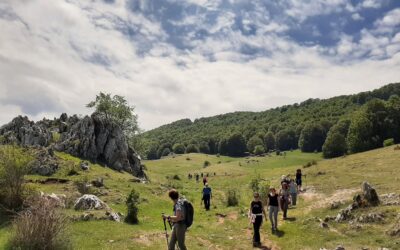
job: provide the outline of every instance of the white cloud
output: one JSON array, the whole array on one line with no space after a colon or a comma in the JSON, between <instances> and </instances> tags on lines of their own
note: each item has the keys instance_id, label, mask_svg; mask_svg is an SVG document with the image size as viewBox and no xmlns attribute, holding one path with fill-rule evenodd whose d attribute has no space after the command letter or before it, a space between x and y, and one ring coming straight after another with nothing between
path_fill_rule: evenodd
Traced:
<instances>
[{"instance_id":1,"label":"white cloud","mask_svg":"<svg viewBox=\"0 0 400 250\"><path fill-rule=\"evenodd\" d=\"M238 14L229 9L221 12L213 22L206 22L208 12L185 16L173 24L194 27L178 38L190 45L193 49L180 49L173 46L167 39L175 38L165 31L161 23L140 13L133 13L126 8L126 1L120 0L111 5L100 1L53 1L49 0L9 1L0 5L0 13L6 9L13 18L0 18L0 88L0 125L19 114L28 114L35 119L57 116L62 112L87 114L91 111L84 107L99 91L103 91L126 96L129 102L135 105L141 126L147 129L183 118L194 118L241 110L264 110L268 108L304 100L311 97L321 98L367 90L392 82L398 81L400 76L398 71L400 60L398 35L391 37L364 30L360 42L343 35L339 46L329 49L331 57L326 55L327 49L318 45L306 47L281 34L289 29L288 24L272 20L266 9L258 8L249 15L241 11L242 30L233 28L236 24ZM311 15L317 15L317 11L328 12L337 11L333 7L345 7L345 1L318 1L305 4L292 0L289 6L300 9L289 14L294 16L302 10L306 11L301 19ZM190 0L214 12L221 2L203 0ZM367 53L371 54L370 58L342 63L349 56L357 57ZM202 39L193 39L199 29L210 33ZM381 23L387 25L392 22L384 17ZM256 32L251 33L254 25ZM308 9L315 7L316 11Z\"/></svg>"},{"instance_id":2,"label":"white cloud","mask_svg":"<svg viewBox=\"0 0 400 250\"><path fill-rule=\"evenodd\" d=\"M353 20L358 21L364 20L364 18L358 13L353 13L351 17L352 17Z\"/></svg>"}]
</instances>

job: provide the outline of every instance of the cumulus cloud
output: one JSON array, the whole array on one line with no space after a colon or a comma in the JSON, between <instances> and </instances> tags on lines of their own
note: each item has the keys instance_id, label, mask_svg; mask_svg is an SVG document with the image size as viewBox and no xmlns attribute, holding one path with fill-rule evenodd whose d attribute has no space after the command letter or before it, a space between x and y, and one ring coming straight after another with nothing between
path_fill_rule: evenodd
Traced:
<instances>
[{"instance_id":1,"label":"cumulus cloud","mask_svg":"<svg viewBox=\"0 0 400 250\"><path fill-rule=\"evenodd\" d=\"M129 102L135 105L141 127L148 129L182 118L194 118L241 110L258 111L277 106L301 101L313 97L322 98L368 90L399 80L400 40L396 21L397 9L393 8L352 33L343 29L353 19L362 24L366 20L353 17L357 7L345 0L313 1L231 1L192 0L188 1L137 0L55 1L39 1L7 0L0 4L0 88L0 124L5 123L18 114L28 115L35 119L57 116L62 112L84 114L92 112L84 106L100 91L126 96ZM348 20L343 17L339 26L338 16L346 12ZM384 27L392 32L379 32Z\"/></svg>"}]
</instances>

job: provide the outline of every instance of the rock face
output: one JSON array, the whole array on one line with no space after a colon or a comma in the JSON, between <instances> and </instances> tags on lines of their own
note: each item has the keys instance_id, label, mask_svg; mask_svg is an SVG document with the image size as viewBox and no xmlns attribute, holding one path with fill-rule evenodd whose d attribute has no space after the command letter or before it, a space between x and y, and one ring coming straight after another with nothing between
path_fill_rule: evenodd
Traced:
<instances>
[{"instance_id":1,"label":"rock face","mask_svg":"<svg viewBox=\"0 0 400 250\"><path fill-rule=\"evenodd\" d=\"M133 148L129 147L122 130L115 124L111 121L106 119L101 115L96 113L91 116L86 116L82 118L75 116L69 117L63 113L59 119L49 120L43 120L35 123L31 121L26 117L19 116L15 118L9 123L0 128L1 143L14 143L24 146L47 147L95 162L101 163L115 170L128 172L139 178L145 178L145 174L140 162L140 158ZM42 165L47 165L42 163L36 168L38 173L46 175L54 173L48 167L44 168L49 171L42 170Z\"/></svg>"},{"instance_id":2,"label":"rock face","mask_svg":"<svg viewBox=\"0 0 400 250\"><path fill-rule=\"evenodd\" d=\"M35 160L32 165L31 172L31 174L36 174L44 176L49 176L55 173L58 169L58 161L51 149L48 149L42 148L35 152Z\"/></svg>"},{"instance_id":3,"label":"rock face","mask_svg":"<svg viewBox=\"0 0 400 250\"><path fill-rule=\"evenodd\" d=\"M74 206L75 210L88 210L97 209L95 210L107 208L107 205L96 196L94 195L93 195L86 194L81 197L77 199Z\"/></svg>"},{"instance_id":4,"label":"rock face","mask_svg":"<svg viewBox=\"0 0 400 250\"><path fill-rule=\"evenodd\" d=\"M375 206L379 205L380 203L379 197L376 191L369 183L365 181L362 185L362 189L363 195L365 199L370 205Z\"/></svg>"}]
</instances>

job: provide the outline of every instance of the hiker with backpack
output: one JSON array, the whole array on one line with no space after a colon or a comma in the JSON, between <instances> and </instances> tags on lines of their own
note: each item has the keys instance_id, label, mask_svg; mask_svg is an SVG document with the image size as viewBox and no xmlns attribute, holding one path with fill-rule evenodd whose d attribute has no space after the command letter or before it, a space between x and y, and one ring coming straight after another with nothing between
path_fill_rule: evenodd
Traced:
<instances>
[{"instance_id":1,"label":"hiker with backpack","mask_svg":"<svg viewBox=\"0 0 400 250\"><path fill-rule=\"evenodd\" d=\"M289 189L291 200L291 205L296 206L297 200L297 185L294 180L295 179L291 179L289 185Z\"/></svg>"},{"instance_id":2,"label":"hiker with backpack","mask_svg":"<svg viewBox=\"0 0 400 250\"><path fill-rule=\"evenodd\" d=\"M209 183L206 183L203 189L202 194L202 201L204 201L204 205L206 210L208 211L210 208L210 201L212 197L212 191L208 184Z\"/></svg>"},{"instance_id":3,"label":"hiker with backpack","mask_svg":"<svg viewBox=\"0 0 400 250\"><path fill-rule=\"evenodd\" d=\"M299 194L302 190L301 188L302 186L302 174L301 169L297 169L296 172L296 181L298 192Z\"/></svg>"},{"instance_id":4,"label":"hiker with backpack","mask_svg":"<svg viewBox=\"0 0 400 250\"><path fill-rule=\"evenodd\" d=\"M192 225L194 212L192 204L188 201L179 197L179 193L174 189L169 191L168 195L173 202L174 205L173 208L174 215L171 216L162 214L163 221L168 220L169 223L172 223L172 231L170 240L168 246L168 250L174 250L177 242L180 250L186 250L185 242L185 238L186 230Z\"/></svg>"},{"instance_id":5,"label":"hiker with backpack","mask_svg":"<svg viewBox=\"0 0 400 250\"><path fill-rule=\"evenodd\" d=\"M270 188L270 191L267 198L267 203L266 203L268 211L269 211L269 219L271 222L271 227L272 233L276 232L277 230L278 222L279 202L278 203L279 196L277 193L275 188Z\"/></svg>"},{"instance_id":6,"label":"hiker with backpack","mask_svg":"<svg viewBox=\"0 0 400 250\"><path fill-rule=\"evenodd\" d=\"M283 212L283 220L286 220L287 218L287 213L288 207L290 200L290 194L288 186L286 182L283 182L282 185L282 187L279 193L280 201L280 207Z\"/></svg>"},{"instance_id":7,"label":"hiker with backpack","mask_svg":"<svg viewBox=\"0 0 400 250\"><path fill-rule=\"evenodd\" d=\"M205 175L203 178L203 186L205 186L207 182L207 178Z\"/></svg>"},{"instance_id":8,"label":"hiker with backpack","mask_svg":"<svg viewBox=\"0 0 400 250\"><path fill-rule=\"evenodd\" d=\"M259 232L261 225L263 221L263 215L267 218L263 203L261 202L259 193L255 192L253 196L253 200L250 205L249 214L250 220L253 225L254 234L253 235L253 246L256 247L262 246L261 245L260 232Z\"/></svg>"}]
</instances>

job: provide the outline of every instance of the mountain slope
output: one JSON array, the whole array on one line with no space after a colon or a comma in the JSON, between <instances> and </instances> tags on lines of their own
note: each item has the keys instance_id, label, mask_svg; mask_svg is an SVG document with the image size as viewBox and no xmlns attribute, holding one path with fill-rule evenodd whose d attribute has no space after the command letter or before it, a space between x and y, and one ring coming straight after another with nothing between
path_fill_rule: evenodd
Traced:
<instances>
[{"instance_id":1,"label":"mountain slope","mask_svg":"<svg viewBox=\"0 0 400 250\"><path fill-rule=\"evenodd\" d=\"M152 147L160 147L164 144L170 147L175 143L192 144L199 144L203 141L210 141L211 138L216 143L222 138L234 132L238 132L242 133L247 141L251 137L256 134L264 135L267 131L271 131L275 134L284 129L291 129L295 131L297 141L301 131L306 123L312 123L324 121L331 125L336 123L341 118L348 117L365 103L374 98L388 100L391 95L400 95L400 83L393 83L372 91L364 92L353 95L340 96L324 100L316 99L310 99L298 104L288 105L271 109L261 112L236 112L204 118L200 118L193 121L186 119L180 120L143 133L141 137L145 142L145 151L147 151Z\"/></svg>"}]
</instances>

